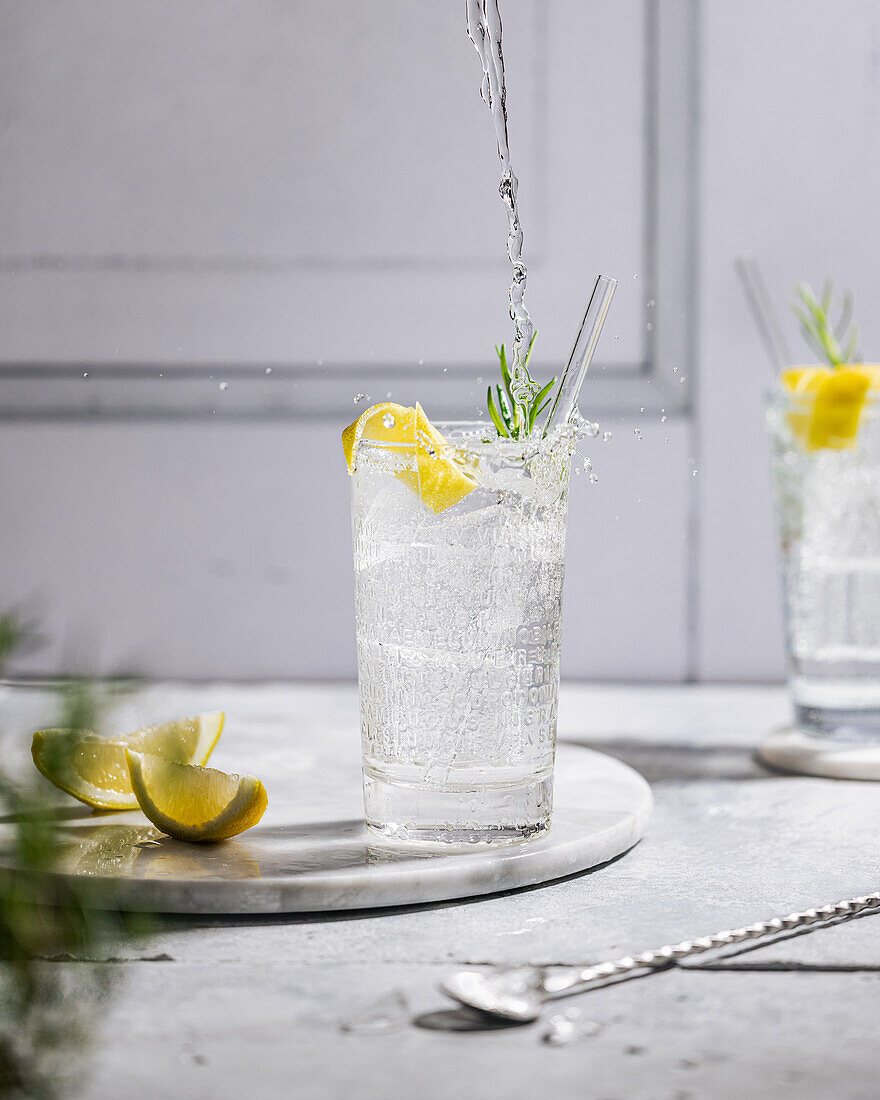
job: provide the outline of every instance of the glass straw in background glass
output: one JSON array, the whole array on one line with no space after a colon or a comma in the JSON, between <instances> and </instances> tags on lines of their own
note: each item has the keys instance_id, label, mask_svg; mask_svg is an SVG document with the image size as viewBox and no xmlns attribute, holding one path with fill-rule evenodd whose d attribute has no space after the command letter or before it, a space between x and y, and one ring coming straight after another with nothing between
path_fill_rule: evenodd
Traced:
<instances>
[{"instance_id":1,"label":"glass straw in background glass","mask_svg":"<svg viewBox=\"0 0 880 1100\"><path fill-rule=\"evenodd\" d=\"M556 396L546 420L542 435L546 438L554 429L564 426L570 419L577 407L578 397L596 348L618 281L608 276L598 275L563 374Z\"/></svg>"},{"instance_id":2,"label":"glass straw in background glass","mask_svg":"<svg viewBox=\"0 0 880 1100\"><path fill-rule=\"evenodd\" d=\"M757 261L752 257L739 256L734 260L735 267L743 288L747 302L763 346L775 368L781 369L791 364L793 359L774 309Z\"/></svg>"}]
</instances>

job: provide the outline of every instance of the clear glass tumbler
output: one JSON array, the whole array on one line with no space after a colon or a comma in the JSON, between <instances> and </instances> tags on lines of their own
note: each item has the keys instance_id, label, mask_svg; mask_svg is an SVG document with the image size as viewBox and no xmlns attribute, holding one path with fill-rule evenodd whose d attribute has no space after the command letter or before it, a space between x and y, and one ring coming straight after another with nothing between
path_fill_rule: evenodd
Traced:
<instances>
[{"instance_id":1,"label":"clear glass tumbler","mask_svg":"<svg viewBox=\"0 0 880 1100\"><path fill-rule=\"evenodd\" d=\"M368 829L405 841L465 843L506 842L537 835L550 827L559 677L561 615L569 480L574 443L567 437L525 443L488 439L486 425L443 425L453 459L474 475L479 486L453 506L435 514L398 474L413 465L411 455L388 443L361 441L352 480L352 515L365 810Z\"/></svg>"},{"instance_id":2,"label":"clear glass tumbler","mask_svg":"<svg viewBox=\"0 0 880 1100\"><path fill-rule=\"evenodd\" d=\"M777 525L781 559L790 686L797 728L810 736L850 743L880 742L880 418L874 394L869 393L858 419L858 432L851 438L832 439L822 446L809 443L809 426L813 418L815 395L778 392L770 400L767 417L771 440Z\"/></svg>"}]
</instances>

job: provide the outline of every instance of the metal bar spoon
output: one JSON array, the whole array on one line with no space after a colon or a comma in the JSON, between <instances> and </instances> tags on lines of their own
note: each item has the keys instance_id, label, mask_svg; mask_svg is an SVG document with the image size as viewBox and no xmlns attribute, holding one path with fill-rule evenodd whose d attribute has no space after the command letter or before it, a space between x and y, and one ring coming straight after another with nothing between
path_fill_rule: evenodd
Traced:
<instances>
[{"instance_id":1,"label":"metal bar spoon","mask_svg":"<svg viewBox=\"0 0 880 1100\"><path fill-rule=\"evenodd\" d=\"M868 895L851 899L700 938L584 968L571 967L548 974L542 967L525 967L482 973L471 970L457 971L440 983L441 991L459 1003L493 1017L516 1023L528 1023L539 1017L546 1002L585 990L601 982L641 969L659 969L683 958L744 941L772 936L781 932L822 922L847 920L863 912L880 908L880 891Z\"/></svg>"}]
</instances>

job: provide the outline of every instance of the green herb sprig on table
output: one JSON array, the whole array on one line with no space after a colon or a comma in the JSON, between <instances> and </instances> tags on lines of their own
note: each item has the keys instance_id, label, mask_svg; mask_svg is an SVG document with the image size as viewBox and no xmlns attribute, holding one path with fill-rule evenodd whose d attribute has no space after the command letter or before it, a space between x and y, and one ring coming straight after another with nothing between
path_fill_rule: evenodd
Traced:
<instances>
[{"instance_id":1,"label":"green herb sprig on table","mask_svg":"<svg viewBox=\"0 0 880 1100\"><path fill-rule=\"evenodd\" d=\"M826 279L821 297L817 297L809 284L801 283L796 286L797 301L792 302L792 309L800 322L804 337L811 349L834 368L853 362L857 354L860 334L858 326L853 323L853 297L850 291L844 293L839 317L836 324L831 323L830 314L833 302L833 282Z\"/></svg>"},{"instance_id":2,"label":"green herb sprig on table","mask_svg":"<svg viewBox=\"0 0 880 1100\"><path fill-rule=\"evenodd\" d=\"M493 393L493 388L490 384L487 391L487 401L488 411L499 436L516 440L523 440L532 433L537 418L546 407L550 399L549 394L556 382L555 376L526 403L517 401L511 389L511 377L507 359L505 345L495 347L499 360L503 384L494 386L497 393L497 405ZM534 333L522 366L527 367L534 345L537 333Z\"/></svg>"}]
</instances>

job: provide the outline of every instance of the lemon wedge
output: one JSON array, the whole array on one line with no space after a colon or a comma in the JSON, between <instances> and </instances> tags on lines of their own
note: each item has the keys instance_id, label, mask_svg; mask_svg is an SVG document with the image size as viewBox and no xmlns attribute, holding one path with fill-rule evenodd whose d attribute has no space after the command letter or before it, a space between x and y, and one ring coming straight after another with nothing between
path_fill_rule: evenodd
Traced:
<instances>
[{"instance_id":1,"label":"lemon wedge","mask_svg":"<svg viewBox=\"0 0 880 1100\"><path fill-rule=\"evenodd\" d=\"M809 452L825 448L840 449L852 446L857 435L862 411L868 390L877 383L877 366L857 364L833 369L822 366L792 368L781 372L780 381L792 396L792 401L798 408L788 414L788 422L795 435Z\"/></svg>"},{"instance_id":2,"label":"lemon wedge","mask_svg":"<svg viewBox=\"0 0 880 1100\"><path fill-rule=\"evenodd\" d=\"M346 461L350 474L355 470L358 447L363 439L393 445L393 453L403 459L400 469L393 470L394 475L411 489L434 513L440 513L464 498L477 486L476 479L454 460L452 446L431 423L418 403L414 408L386 402L371 407L342 432L342 444Z\"/></svg>"},{"instance_id":3,"label":"lemon wedge","mask_svg":"<svg viewBox=\"0 0 880 1100\"><path fill-rule=\"evenodd\" d=\"M93 808L111 810L135 809L139 805L131 784L125 753L128 748L182 764L206 764L222 731L224 716L223 712L213 712L152 727L147 727L126 735L104 737L88 731L59 729L42 730L33 734L32 755L38 770L57 787Z\"/></svg>"},{"instance_id":4,"label":"lemon wedge","mask_svg":"<svg viewBox=\"0 0 880 1100\"><path fill-rule=\"evenodd\" d=\"M219 770L175 763L160 757L127 749L126 756L132 786L141 809L149 820L161 831L179 840L194 842L216 841L230 838L254 826L263 817L268 801L264 786L257 777L223 773Z\"/></svg>"}]
</instances>

